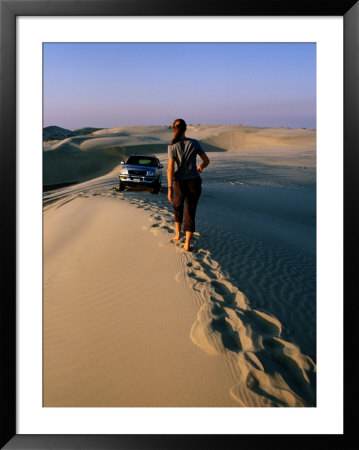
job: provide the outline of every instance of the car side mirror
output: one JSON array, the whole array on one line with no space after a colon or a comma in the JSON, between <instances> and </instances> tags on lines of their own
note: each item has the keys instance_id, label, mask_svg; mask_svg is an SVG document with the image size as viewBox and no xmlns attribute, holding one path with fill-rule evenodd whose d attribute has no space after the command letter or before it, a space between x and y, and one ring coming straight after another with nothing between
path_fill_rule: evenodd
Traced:
<instances>
[{"instance_id":1,"label":"car side mirror","mask_svg":"<svg viewBox=\"0 0 359 450\"><path fill-rule=\"evenodd\" d=\"M161 164L157 167L161 168L165 167Z\"/></svg>"}]
</instances>

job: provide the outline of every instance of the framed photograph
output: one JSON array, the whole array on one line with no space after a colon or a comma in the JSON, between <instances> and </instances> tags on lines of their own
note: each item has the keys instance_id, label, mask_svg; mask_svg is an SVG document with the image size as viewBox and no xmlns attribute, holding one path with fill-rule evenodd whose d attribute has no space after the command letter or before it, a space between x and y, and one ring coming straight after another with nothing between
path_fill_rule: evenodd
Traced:
<instances>
[{"instance_id":1,"label":"framed photograph","mask_svg":"<svg viewBox=\"0 0 359 450\"><path fill-rule=\"evenodd\" d=\"M3 369L1 445L5 448L174 448L233 445L286 447L295 439L305 445L324 443L330 448L345 447L354 426L354 419L344 413L344 356L346 373L354 371L344 331L352 333L353 304L344 303L344 287L352 293L352 273L344 270L344 263L354 256L356 149L358 138L358 2L351 0L328 6L323 2L295 4L262 1L213 4L182 2L180 11L164 1L34 1L0 0L1 40L1 181L4 186L2 231L3 287L2 315ZM200 199L197 216L196 206L181 210L179 197L193 184ZM188 163L190 149L203 164ZM191 192L185 201L198 203Z\"/></svg>"}]
</instances>

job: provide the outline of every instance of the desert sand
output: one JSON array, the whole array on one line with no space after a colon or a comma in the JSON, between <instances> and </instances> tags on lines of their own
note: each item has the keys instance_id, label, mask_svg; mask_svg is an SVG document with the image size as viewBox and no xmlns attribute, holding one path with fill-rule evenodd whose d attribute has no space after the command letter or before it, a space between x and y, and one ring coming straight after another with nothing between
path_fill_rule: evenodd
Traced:
<instances>
[{"instance_id":1,"label":"desert sand","mask_svg":"<svg viewBox=\"0 0 359 450\"><path fill-rule=\"evenodd\" d=\"M184 252L182 242L176 245L170 242L174 231L172 210L166 196L167 145L173 132L167 127L122 127L111 129L87 129L59 139L51 139L51 133L44 134L44 163L43 242L44 406L100 407L142 407L160 406L227 407L316 406L315 194L316 130L279 128L275 129L227 125L188 125L187 136L200 140L212 163L203 173L203 190L198 209L193 252ZM164 165L163 190L157 195L144 191L132 190L118 191L119 162L134 152L156 154Z\"/></svg>"}]
</instances>

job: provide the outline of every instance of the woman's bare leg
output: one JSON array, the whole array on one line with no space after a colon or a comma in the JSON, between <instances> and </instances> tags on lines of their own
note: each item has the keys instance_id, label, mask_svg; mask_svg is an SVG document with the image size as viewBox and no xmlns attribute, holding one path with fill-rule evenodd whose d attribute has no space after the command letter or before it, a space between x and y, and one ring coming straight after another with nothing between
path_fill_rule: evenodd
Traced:
<instances>
[{"instance_id":1,"label":"woman's bare leg","mask_svg":"<svg viewBox=\"0 0 359 450\"><path fill-rule=\"evenodd\" d=\"M186 240L184 245L184 249L187 251L191 250L190 249L190 244L193 234L194 233L190 231L186 231Z\"/></svg>"},{"instance_id":2,"label":"woman's bare leg","mask_svg":"<svg viewBox=\"0 0 359 450\"><path fill-rule=\"evenodd\" d=\"M175 222L175 238L174 236L173 240L178 240L179 242L181 235L181 231L182 223L180 222Z\"/></svg>"}]
</instances>

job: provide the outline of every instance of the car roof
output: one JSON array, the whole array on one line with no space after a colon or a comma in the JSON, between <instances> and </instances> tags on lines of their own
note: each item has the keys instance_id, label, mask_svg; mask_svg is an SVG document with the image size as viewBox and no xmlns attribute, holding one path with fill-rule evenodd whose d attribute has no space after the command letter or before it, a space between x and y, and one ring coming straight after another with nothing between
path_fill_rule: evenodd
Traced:
<instances>
[{"instance_id":1,"label":"car roof","mask_svg":"<svg viewBox=\"0 0 359 450\"><path fill-rule=\"evenodd\" d=\"M153 159L157 159L158 158L154 155L138 154L131 154L133 155L129 155L128 158L133 157L149 158Z\"/></svg>"}]
</instances>

